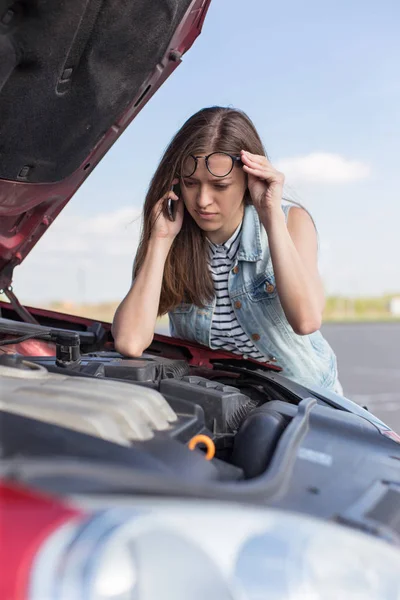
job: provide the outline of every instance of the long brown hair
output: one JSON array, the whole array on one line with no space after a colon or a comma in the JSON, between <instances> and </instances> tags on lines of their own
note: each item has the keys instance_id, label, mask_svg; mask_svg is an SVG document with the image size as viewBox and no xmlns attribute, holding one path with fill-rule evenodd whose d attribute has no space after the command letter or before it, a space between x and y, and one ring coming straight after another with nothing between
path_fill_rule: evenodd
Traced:
<instances>
[{"instance_id":1,"label":"long brown hair","mask_svg":"<svg viewBox=\"0 0 400 600\"><path fill-rule=\"evenodd\" d=\"M188 119L170 142L151 181L144 204L142 233L134 264L134 276L136 276L143 264L148 248L152 227L152 212L155 205L171 186L185 158L190 154L201 154L205 152L221 151L236 155L243 149L258 155L266 155L262 142L252 122L246 114L236 109L220 107L209 107L201 110ZM185 208L182 228L174 241L165 263L158 314L162 315L170 311L183 301L201 307L214 296L213 285L207 262L207 243L205 233L199 228ZM246 191L244 201L250 203L250 194Z\"/></svg>"}]
</instances>

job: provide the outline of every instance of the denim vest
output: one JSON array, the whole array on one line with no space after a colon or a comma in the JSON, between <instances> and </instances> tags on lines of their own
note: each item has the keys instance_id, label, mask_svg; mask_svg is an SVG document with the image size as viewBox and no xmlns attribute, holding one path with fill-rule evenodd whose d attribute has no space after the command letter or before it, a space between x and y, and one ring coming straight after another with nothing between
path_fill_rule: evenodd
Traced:
<instances>
[{"instance_id":1,"label":"denim vest","mask_svg":"<svg viewBox=\"0 0 400 600\"><path fill-rule=\"evenodd\" d=\"M228 289L237 320L254 345L273 364L277 364L283 368L282 374L306 386L312 385L330 389L338 393L342 391L338 380L336 356L328 343L319 331L302 337L294 332L285 315L277 292L274 273L266 231L260 222L256 209L250 205L245 208L241 240L235 263L229 274ZM201 308L191 304L182 303L169 313L170 329L171 336L197 342L210 348L211 325L215 299ZM287 221L290 205L282 206Z\"/></svg>"}]
</instances>

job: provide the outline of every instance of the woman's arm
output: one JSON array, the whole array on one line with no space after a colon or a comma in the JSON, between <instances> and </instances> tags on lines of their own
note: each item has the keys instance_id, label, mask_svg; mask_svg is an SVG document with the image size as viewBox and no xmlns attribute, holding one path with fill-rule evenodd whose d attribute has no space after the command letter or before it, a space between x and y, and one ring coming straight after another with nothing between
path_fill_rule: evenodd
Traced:
<instances>
[{"instance_id":1,"label":"woman's arm","mask_svg":"<svg viewBox=\"0 0 400 600\"><path fill-rule=\"evenodd\" d=\"M151 343L153 339L159 306L165 262L173 242L182 227L183 217L183 201L170 191L156 203L152 213L153 224L151 237L148 244L145 258L139 272L135 278L128 293L119 306L115 314L112 326L112 331L116 349L124 355L134 357L141 356L143 352ZM179 202L174 222L169 221L164 214L164 207L167 197ZM177 183L176 179L173 183Z\"/></svg>"},{"instance_id":2,"label":"woman's arm","mask_svg":"<svg viewBox=\"0 0 400 600\"><path fill-rule=\"evenodd\" d=\"M263 215L262 222L267 232L277 288L280 300L287 319L296 333L300 335L306 335L312 333L321 327L323 307L325 302L322 282L318 272L317 259L317 239L314 224L306 211L300 208L292 207L289 213L287 226L282 210Z\"/></svg>"},{"instance_id":3,"label":"woman's arm","mask_svg":"<svg viewBox=\"0 0 400 600\"><path fill-rule=\"evenodd\" d=\"M248 187L261 221L267 233L278 292L282 306L289 323L297 334L306 335L318 330L321 325L324 302L324 292L317 265L317 238L314 224L306 211L300 208L290 208L287 226L281 206L284 180L284 175L273 167L266 157L255 155L242 151L243 168L248 175Z\"/></svg>"},{"instance_id":4,"label":"woman's arm","mask_svg":"<svg viewBox=\"0 0 400 600\"><path fill-rule=\"evenodd\" d=\"M115 314L112 326L112 331L116 350L125 356L140 357L143 352L152 342L157 318L164 267L172 242L167 239L156 239L150 241L144 262L128 293L119 306Z\"/></svg>"}]
</instances>

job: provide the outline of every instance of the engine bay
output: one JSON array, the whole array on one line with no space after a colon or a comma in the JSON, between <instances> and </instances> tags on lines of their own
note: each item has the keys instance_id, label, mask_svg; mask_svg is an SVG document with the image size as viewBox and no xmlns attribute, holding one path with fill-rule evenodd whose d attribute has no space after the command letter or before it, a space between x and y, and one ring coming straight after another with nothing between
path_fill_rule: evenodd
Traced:
<instances>
[{"instance_id":1,"label":"engine bay","mask_svg":"<svg viewBox=\"0 0 400 600\"><path fill-rule=\"evenodd\" d=\"M125 358L114 351L95 349L89 331L83 333L61 329L44 330L41 326L15 322L5 328L9 335L16 329L25 338L42 337L47 345L38 356L23 356L9 345L10 351L0 354L0 376L2 380L1 408L6 431L18 431L18 436L2 437L3 458L22 451L29 456L49 454L58 456L113 461L156 473L172 473L187 480L235 481L259 476L268 467L278 440L298 408L267 392L265 388L243 378L222 365L211 368L190 365L184 358L170 358L149 352L136 359ZM263 458L255 461L249 453L249 449ZM255 437L264 448L253 448Z\"/></svg>"},{"instance_id":2,"label":"engine bay","mask_svg":"<svg viewBox=\"0 0 400 600\"><path fill-rule=\"evenodd\" d=\"M107 460L165 474L171 472L186 479L237 480L260 474L267 466L279 437L291 416L270 409L261 390L244 390L232 385L235 381L231 374L192 368L184 361L167 359L144 354L140 359L126 359L114 352L98 352L81 356L74 367L64 366L54 357L21 357L12 353L0 357L0 375L2 382L1 407L5 432L14 431L9 440L3 436L3 457L18 451L15 430L29 456L49 453L53 455ZM262 433L262 444L268 436L269 450L263 449L264 458L258 472L254 472L254 464L248 464L246 436L238 436L238 430L245 431L248 418L250 429ZM205 460L205 438L213 448L212 460ZM193 452L189 448L190 441L200 440ZM226 381L214 380L216 376Z\"/></svg>"}]
</instances>

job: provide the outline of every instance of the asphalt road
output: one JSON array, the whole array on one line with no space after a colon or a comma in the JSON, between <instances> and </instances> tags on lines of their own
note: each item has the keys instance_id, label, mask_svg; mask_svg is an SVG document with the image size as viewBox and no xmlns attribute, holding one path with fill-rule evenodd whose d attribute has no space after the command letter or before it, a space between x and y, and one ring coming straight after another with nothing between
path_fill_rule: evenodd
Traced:
<instances>
[{"instance_id":1,"label":"asphalt road","mask_svg":"<svg viewBox=\"0 0 400 600\"><path fill-rule=\"evenodd\" d=\"M400 434L400 323L389 323L331 324L323 326L322 332L337 354L339 370L339 377L344 389L344 395L362 406L366 405L368 409Z\"/></svg>"}]
</instances>

